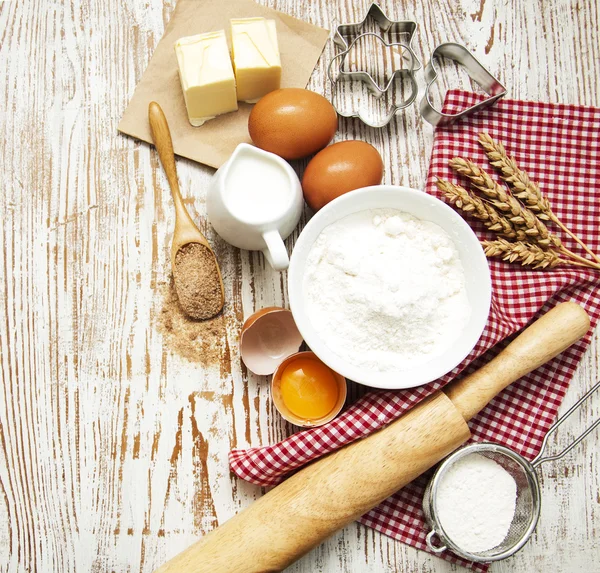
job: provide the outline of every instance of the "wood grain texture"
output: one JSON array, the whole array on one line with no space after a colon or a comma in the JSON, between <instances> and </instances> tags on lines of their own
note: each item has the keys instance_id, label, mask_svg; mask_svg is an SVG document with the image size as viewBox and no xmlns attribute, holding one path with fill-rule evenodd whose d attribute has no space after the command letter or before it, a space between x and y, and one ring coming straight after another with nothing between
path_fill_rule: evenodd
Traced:
<instances>
[{"instance_id":1,"label":"wood grain texture","mask_svg":"<svg viewBox=\"0 0 600 573\"><path fill-rule=\"evenodd\" d=\"M53 2L49 0L4 0L0 5L0 287L0 572L150 571L261 495L260 489L230 477L226 454L231 448L268 443L285 437L292 429L272 410L266 378L248 374L239 362L237 343L240 323L256 308L287 303L283 276L271 270L260 254L237 251L216 238L205 218L204 192L212 170L182 159L177 162L185 204L214 248L222 269L228 303L224 317L226 335L220 345L222 367L207 368L187 362L171 351L153 325L160 308L159 288L169 274L169 248L175 216L166 180L153 149L117 134L116 126L174 7L174 0ZM576 0L533 2L478 0L402 2L382 1L390 16L413 18L421 24L413 46L423 61L441 41L465 42L509 87L511 97L599 105L599 3ZM538 532L523 551L509 561L493 565L492 571L596 571L600 544L600 438L596 433L565 460L542 468L543 508ZM457 568L354 523L287 570L295 573L332 572L453 571ZM385 130L373 130L354 120L342 120L337 138L359 138L371 142L385 157L384 182L422 188L431 151L432 129L412 109ZM360 19L368 1L261 0L270 6L325 27ZM567 395L563 411L597 378L600 349L596 336ZM599 399L586 407L577 421L562 428L553 447L566 443L588 419L600 415ZM308 87L330 91L324 80L325 63L334 51L329 43ZM469 80L449 70L449 85L469 88Z\"/></svg>"},{"instance_id":2,"label":"wood grain texture","mask_svg":"<svg viewBox=\"0 0 600 573\"><path fill-rule=\"evenodd\" d=\"M400 418L382 430L310 464L268 492L261 498L159 568L156 573L229 573L233 572L258 573L281 571L320 544L333 533L359 518L372 508L428 470L470 438L470 431L462 415L443 392L438 391L421 402Z\"/></svg>"}]
</instances>

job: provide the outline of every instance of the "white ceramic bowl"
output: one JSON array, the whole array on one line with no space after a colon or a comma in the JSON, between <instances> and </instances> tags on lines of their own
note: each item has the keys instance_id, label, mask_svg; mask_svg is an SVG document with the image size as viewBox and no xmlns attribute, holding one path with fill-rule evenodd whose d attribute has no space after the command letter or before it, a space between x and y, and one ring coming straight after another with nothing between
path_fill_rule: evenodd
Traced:
<instances>
[{"instance_id":1,"label":"white ceramic bowl","mask_svg":"<svg viewBox=\"0 0 600 573\"><path fill-rule=\"evenodd\" d=\"M396 389L415 387L435 380L450 371L462 361L473 348L481 335L488 317L491 299L491 281L488 263L478 239L464 219L448 205L434 197L423 192L404 187L381 185L352 191L336 199L317 212L304 228L297 241L292 254L288 274L288 285L290 305L297 327L311 350L326 364L335 371L356 382L377 388ZM344 217L360 211L380 208L392 208L406 212L420 219L435 223L447 232L455 243L465 272L467 294L471 307L471 317L463 331L457 334L454 344L443 354L416 368L395 373L383 373L353 366L331 351L312 325L305 310L305 300L303 282L307 257L315 240L327 226Z\"/></svg>"}]
</instances>

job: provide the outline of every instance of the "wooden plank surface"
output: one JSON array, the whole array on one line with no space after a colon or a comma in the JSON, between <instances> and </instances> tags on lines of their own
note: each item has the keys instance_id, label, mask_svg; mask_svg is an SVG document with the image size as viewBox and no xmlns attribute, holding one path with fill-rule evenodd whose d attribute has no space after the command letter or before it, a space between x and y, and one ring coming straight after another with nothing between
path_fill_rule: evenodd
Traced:
<instances>
[{"instance_id":1,"label":"wooden plank surface","mask_svg":"<svg viewBox=\"0 0 600 573\"><path fill-rule=\"evenodd\" d=\"M48 0L6 0L0 3L0 382L0 572L149 571L262 494L259 489L230 477L226 455L231 448L276 442L292 430L272 409L266 378L250 375L240 365L237 346L240 323L257 307L286 304L284 277L266 267L261 255L237 251L216 238L205 220L204 192L212 170L185 160L178 161L181 186L189 207L216 250L224 274L228 304L221 326L211 337L222 367L187 361L175 352L161 325L162 294L168 280L170 235L174 220L165 178L150 147L117 134L116 126L174 7L173 0L55 2ZM553 0L536 3L483 0L396 2L382 2L391 17L416 19L420 24L414 47L423 61L442 40L464 42L507 83L512 97L594 105L599 103L598 3L589 1ZM543 506L539 530L525 549L513 559L493 566L491 571L597 571L600 548L600 437L596 433L564 461L542 468ZM354 523L289 569L295 573L332 572L453 571L457 568ZM363 138L378 148L385 159L385 182L421 188L425 179L433 132L411 109L389 128L374 131L355 121L342 121L337 138ZM325 0L263 0L267 5L325 27L360 19L368 2L329 2ZM599 344L596 336L565 399L568 407L598 375ZM599 399L563 430L552 447L566 443L585 421L600 415ZM329 43L308 87L323 92L325 62L333 53ZM448 84L467 87L469 82L450 71Z\"/></svg>"}]
</instances>

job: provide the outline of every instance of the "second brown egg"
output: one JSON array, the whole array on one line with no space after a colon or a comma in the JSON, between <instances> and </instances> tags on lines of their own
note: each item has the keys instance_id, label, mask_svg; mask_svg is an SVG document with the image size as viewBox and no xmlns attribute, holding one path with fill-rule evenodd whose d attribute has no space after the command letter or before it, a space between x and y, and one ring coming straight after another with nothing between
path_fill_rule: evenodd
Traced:
<instances>
[{"instance_id":1,"label":"second brown egg","mask_svg":"<svg viewBox=\"0 0 600 573\"><path fill-rule=\"evenodd\" d=\"M377 150L371 145L362 141L352 140L339 142L329 146L317 153L307 166L302 181L302 185L305 201L315 212L337 197L353 190L381 183L383 175L383 161Z\"/></svg>"}]
</instances>

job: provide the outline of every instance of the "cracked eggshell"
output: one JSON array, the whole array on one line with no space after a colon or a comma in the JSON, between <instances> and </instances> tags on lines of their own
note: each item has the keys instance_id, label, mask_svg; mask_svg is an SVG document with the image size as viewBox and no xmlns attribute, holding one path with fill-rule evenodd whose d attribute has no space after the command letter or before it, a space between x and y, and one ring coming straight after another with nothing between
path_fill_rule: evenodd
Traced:
<instances>
[{"instance_id":1,"label":"cracked eggshell","mask_svg":"<svg viewBox=\"0 0 600 573\"><path fill-rule=\"evenodd\" d=\"M273 374L279 365L289 356L298 352L303 340L297 328L290 310L278 307L268 307L259 310L250 316L243 325L240 338L240 355L247 368L254 373L260 375L268 375Z\"/></svg>"}]
</instances>

